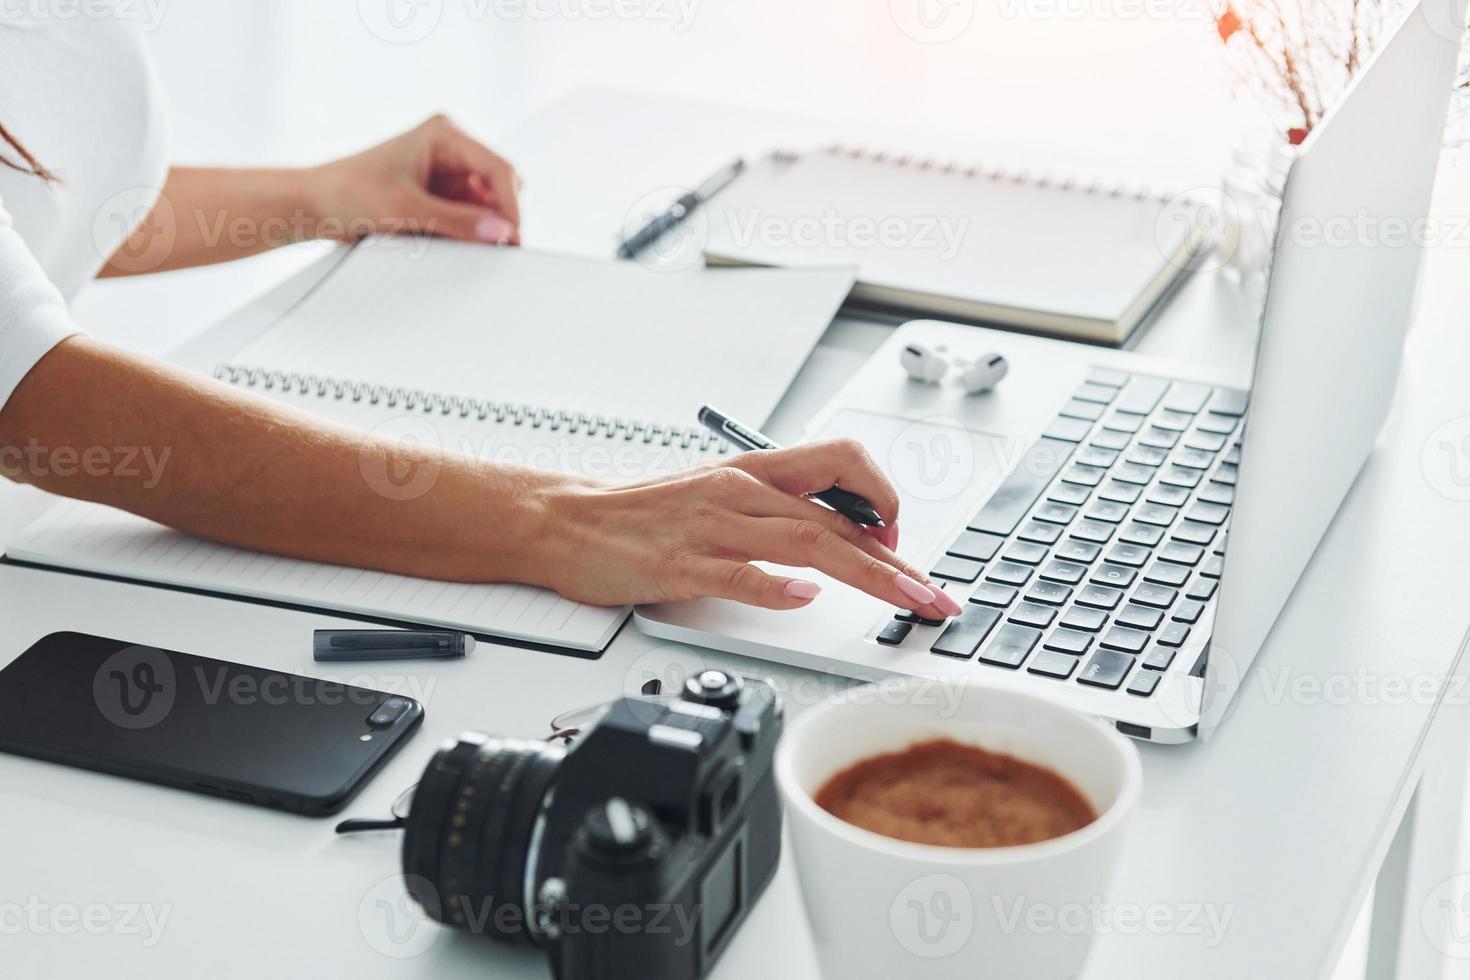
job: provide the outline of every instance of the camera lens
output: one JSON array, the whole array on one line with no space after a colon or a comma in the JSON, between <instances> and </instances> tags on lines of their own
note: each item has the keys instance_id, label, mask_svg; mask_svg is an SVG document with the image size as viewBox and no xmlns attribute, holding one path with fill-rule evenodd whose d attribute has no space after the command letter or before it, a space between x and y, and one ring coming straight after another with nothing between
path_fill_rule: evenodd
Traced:
<instances>
[{"instance_id":1,"label":"camera lens","mask_svg":"<svg viewBox=\"0 0 1470 980\"><path fill-rule=\"evenodd\" d=\"M536 835L552 783L566 750L547 742L492 738L468 734L442 748L432 760L419 787L405 828L403 868L411 893L430 916L443 923L505 939L533 939L531 915L535 901Z\"/></svg>"}]
</instances>

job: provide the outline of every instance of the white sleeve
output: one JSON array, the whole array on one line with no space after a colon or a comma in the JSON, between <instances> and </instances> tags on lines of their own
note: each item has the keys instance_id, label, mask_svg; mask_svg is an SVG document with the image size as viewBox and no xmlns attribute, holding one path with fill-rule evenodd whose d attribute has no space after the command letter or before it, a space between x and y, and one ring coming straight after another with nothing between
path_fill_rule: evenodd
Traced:
<instances>
[{"instance_id":1,"label":"white sleeve","mask_svg":"<svg viewBox=\"0 0 1470 980\"><path fill-rule=\"evenodd\" d=\"M0 409L4 406L22 380L47 353L64 339L79 332L72 320L64 299L13 226L11 216L0 200Z\"/></svg>"}]
</instances>

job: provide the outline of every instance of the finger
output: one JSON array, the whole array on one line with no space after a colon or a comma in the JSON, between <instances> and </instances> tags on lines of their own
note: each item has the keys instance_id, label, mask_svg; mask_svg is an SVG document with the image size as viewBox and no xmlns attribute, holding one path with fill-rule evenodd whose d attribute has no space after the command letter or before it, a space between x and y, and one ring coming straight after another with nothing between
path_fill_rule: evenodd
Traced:
<instances>
[{"instance_id":1,"label":"finger","mask_svg":"<svg viewBox=\"0 0 1470 980\"><path fill-rule=\"evenodd\" d=\"M861 546L881 547L859 531L854 542L820 520L801 520L736 516L728 519L726 531L740 556L795 567L810 567L891 605L913 611L926 618L941 619L960 613L958 605L940 589L927 585L910 570Z\"/></svg>"},{"instance_id":2,"label":"finger","mask_svg":"<svg viewBox=\"0 0 1470 980\"><path fill-rule=\"evenodd\" d=\"M496 201L496 206L518 231L521 221L518 199L519 179L512 164L473 138L447 119L436 122L438 138L434 145L433 161L436 167L478 174L487 184Z\"/></svg>"},{"instance_id":3,"label":"finger","mask_svg":"<svg viewBox=\"0 0 1470 980\"><path fill-rule=\"evenodd\" d=\"M684 584L693 594L729 599L759 607L778 610L796 609L808 605L820 591L820 587L812 582L767 573L749 563L709 558L696 561L687 567Z\"/></svg>"},{"instance_id":4,"label":"finger","mask_svg":"<svg viewBox=\"0 0 1470 980\"><path fill-rule=\"evenodd\" d=\"M439 197L426 191L414 191L411 209L426 222L427 229L431 234L462 241L496 244L512 244L515 237L515 229L505 217L493 210L471 204Z\"/></svg>"},{"instance_id":5,"label":"finger","mask_svg":"<svg viewBox=\"0 0 1470 980\"><path fill-rule=\"evenodd\" d=\"M737 458L732 464L744 468L788 494L805 495L840 486L867 499L887 524L896 521L899 515L899 500L897 492L863 447L854 440L839 440L801 446L790 449L747 453Z\"/></svg>"}]
</instances>

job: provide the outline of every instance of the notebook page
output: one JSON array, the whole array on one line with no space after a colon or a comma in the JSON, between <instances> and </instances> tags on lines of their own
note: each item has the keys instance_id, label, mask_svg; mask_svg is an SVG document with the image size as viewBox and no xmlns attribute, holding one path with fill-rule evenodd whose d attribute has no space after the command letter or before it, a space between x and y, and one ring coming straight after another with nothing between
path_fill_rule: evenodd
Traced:
<instances>
[{"instance_id":1,"label":"notebook page","mask_svg":"<svg viewBox=\"0 0 1470 980\"><path fill-rule=\"evenodd\" d=\"M755 425L765 422L850 291L854 279L850 270L694 269L677 272L653 271L634 261L595 260L437 240L373 239L358 246L311 295L231 361L236 364L349 379L665 424L691 425L699 405L710 403Z\"/></svg>"},{"instance_id":2,"label":"notebook page","mask_svg":"<svg viewBox=\"0 0 1470 980\"><path fill-rule=\"evenodd\" d=\"M160 584L305 605L329 610L474 632L589 651L602 650L628 615L628 607L606 608L578 604L536 587L514 584L466 584L426 580L380 572L326 565L241 550L188 536L127 513L90 503L67 501L52 507L7 548L7 555L16 560Z\"/></svg>"}]
</instances>

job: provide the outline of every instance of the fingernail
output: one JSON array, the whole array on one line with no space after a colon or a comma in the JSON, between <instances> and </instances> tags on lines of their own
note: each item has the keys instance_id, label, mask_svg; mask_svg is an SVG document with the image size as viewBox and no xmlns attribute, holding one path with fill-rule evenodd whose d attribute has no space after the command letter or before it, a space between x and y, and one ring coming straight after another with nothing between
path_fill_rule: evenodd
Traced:
<instances>
[{"instance_id":1,"label":"fingernail","mask_svg":"<svg viewBox=\"0 0 1470 980\"><path fill-rule=\"evenodd\" d=\"M936 598L935 592L921 583L901 572L895 574L896 583L900 591L911 600L917 603L933 603Z\"/></svg>"},{"instance_id":2,"label":"fingernail","mask_svg":"<svg viewBox=\"0 0 1470 980\"><path fill-rule=\"evenodd\" d=\"M957 616L962 614L963 608L956 600L951 597L943 590L935 590L935 594L934 605L942 612L949 616Z\"/></svg>"},{"instance_id":3,"label":"fingernail","mask_svg":"<svg viewBox=\"0 0 1470 980\"><path fill-rule=\"evenodd\" d=\"M811 600L821 593L820 586L811 582L799 580L794 580L787 583L784 591L788 597L800 600Z\"/></svg>"},{"instance_id":4,"label":"fingernail","mask_svg":"<svg viewBox=\"0 0 1470 980\"><path fill-rule=\"evenodd\" d=\"M502 243L508 241L512 235L514 230L510 222L498 216L492 215L485 215L480 218L475 227L475 236L479 241L493 243Z\"/></svg>"}]
</instances>

